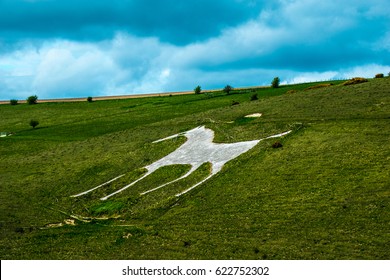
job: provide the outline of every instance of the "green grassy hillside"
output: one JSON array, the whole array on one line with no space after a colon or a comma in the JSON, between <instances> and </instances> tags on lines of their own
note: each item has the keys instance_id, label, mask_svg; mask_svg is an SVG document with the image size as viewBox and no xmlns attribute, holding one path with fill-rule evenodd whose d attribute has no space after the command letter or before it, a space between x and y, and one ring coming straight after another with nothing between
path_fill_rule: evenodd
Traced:
<instances>
[{"instance_id":1,"label":"green grassy hillside","mask_svg":"<svg viewBox=\"0 0 390 280\"><path fill-rule=\"evenodd\" d=\"M324 83L301 84L236 92L229 95L222 93L86 102L0 105L0 131L13 132L12 136L0 138L0 259L390 259L390 77L355 85L343 86L341 80L330 86L317 86ZM246 153L226 164L222 171L191 192L178 198L173 195L206 177L210 169L209 164L205 164L189 177L145 196L138 193L174 179L187 172L190 166L172 166L163 168L127 190L105 201L98 199L140 177L145 171L141 168L171 153L186 140L182 137L158 143L152 141L194 128L202 124L215 131L215 141L228 143L258 139L288 130L294 131L280 140L283 148L271 148L277 139L266 139ZM75 199L70 196L99 185L121 174L125 176L95 192ZM243 118L251 113L263 113L261 118ZM34 129L29 126L31 118L41 123ZM251 102L251 96L256 93L259 99Z\"/></svg>"}]
</instances>

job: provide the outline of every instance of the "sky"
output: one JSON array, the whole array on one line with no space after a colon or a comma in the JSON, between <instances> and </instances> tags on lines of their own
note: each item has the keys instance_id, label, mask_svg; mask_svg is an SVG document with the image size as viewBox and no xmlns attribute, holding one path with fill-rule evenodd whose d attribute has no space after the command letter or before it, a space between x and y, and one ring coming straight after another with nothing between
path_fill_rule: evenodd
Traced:
<instances>
[{"instance_id":1,"label":"sky","mask_svg":"<svg viewBox=\"0 0 390 280\"><path fill-rule=\"evenodd\" d=\"M41 99L114 95L192 90L199 84L203 90L222 88L228 84L235 87L270 85L273 78L278 76L283 84L287 84L322 80L352 78L357 76L372 77L378 73L388 74L390 70L390 14L387 9L389 0L352 0L348 1L292 0L267 1L261 0L93 0L0 0L0 100L23 99L35 94Z\"/></svg>"}]
</instances>

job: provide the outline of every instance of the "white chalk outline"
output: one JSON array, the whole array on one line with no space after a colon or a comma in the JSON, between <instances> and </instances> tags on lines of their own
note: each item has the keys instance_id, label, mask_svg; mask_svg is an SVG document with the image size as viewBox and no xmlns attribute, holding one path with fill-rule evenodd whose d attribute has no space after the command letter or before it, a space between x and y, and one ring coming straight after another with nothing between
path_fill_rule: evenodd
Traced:
<instances>
[{"instance_id":1,"label":"white chalk outline","mask_svg":"<svg viewBox=\"0 0 390 280\"><path fill-rule=\"evenodd\" d=\"M211 163L211 174L201 181L182 192L176 194L176 198L190 191L206 181L217 173L223 168L224 164L231 160L248 151L261 141L266 139L282 137L290 133L289 131L274 135L259 140L231 143L213 143L214 135L214 131L203 126L201 126L185 132L176 134L153 142L156 143L180 136L185 136L188 140L173 152L153 163L144 167L148 171L143 176L118 190L100 199L105 200L121 192L134 185L163 166L176 165L176 164L191 165L191 169L184 175L176 179L147 191L140 194L143 195L150 193L187 177L200 167L203 164L208 162ZM91 189L71 197L78 197L84 195L108 184L124 176L124 174Z\"/></svg>"},{"instance_id":2,"label":"white chalk outline","mask_svg":"<svg viewBox=\"0 0 390 280\"><path fill-rule=\"evenodd\" d=\"M93 191L110 183L124 176L126 174L123 174L119 176L98 186L87 191L80 193L76 195L72 195L71 197L78 197L86 194Z\"/></svg>"}]
</instances>

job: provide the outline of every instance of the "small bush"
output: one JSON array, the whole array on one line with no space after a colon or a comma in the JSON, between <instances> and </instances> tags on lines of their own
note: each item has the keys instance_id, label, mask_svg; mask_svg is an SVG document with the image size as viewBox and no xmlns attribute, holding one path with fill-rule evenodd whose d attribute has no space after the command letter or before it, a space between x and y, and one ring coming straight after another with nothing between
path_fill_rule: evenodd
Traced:
<instances>
[{"instance_id":1,"label":"small bush","mask_svg":"<svg viewBox=\"0 0 390 280\"><path fill-rule=\"evenodd\" d=\"M232 101L232 106L233 106L241 104L237 101Z\"/></svg>"},{"instance_id":2,"label":"small bush","mask_svg":"<svg viewBox=\"0 0 390 280\"><path fill-rule=\"evenodd\" d=\"M375 75L375 78L384 78L384 74L383 73L379 73Z\"/></svg>"},{"instance_id":3,"label":"small bush","mask_svg":"<svg viewBox=\"0 0 390 280\"><path fill-rule=\"evenodd\" d=\"M229 85L226 85L223 90L226 94L230 94L230 93L233 89L233 87Z\"/></svg>"},{"instance_id":4,"label":"small bush","mask_svg":"<svg viewBox=\"0 0 390 280\"><path fill-rule=\"evenodd\" d=\"M23 228L21 227L17 227L16 229L15 227L15 232L18 233L23 234L25 232Z\"/></svg>"},{"instance_id":5,"label":"small bush","mask_svg":"<svg viewBox=\"0 0 390 280\"><path fill-rule=\"evenodd\" d=\"M253 101L258 100L258 95L256 94L254 94L252 95L250 100Z\"/></svg>"},{"instance_id":6,"label":"small bush","mask_svg":"<svg viewBox=\"0 0 390 280\"><path fill-rule=\"evenodd\" d=\"M272 88L278 88L280 83L280 81L279 77L275 77L272 82L271 84Z\"/></svg>"},{"instance_id":7,"label":"small bush","mask_svg":"<svg viewBox=\"0 0 390 280\"><path fill-rule=\"evenodd\" d=\"M33 129L37 126L39 125L39 121L35 120L30 120L30 121L29 125L32 126Z\"/></svg>"},{"instance_id":8,"label":"small bush","mask_svg":"<svg viewBox=\"0 0 390 280\"><path fill-rule=\"evenodd\" d=\"M18 104L18 100L16 99L11 99L10 101L10 105L17 105Z\"/></svg>"},{"instance_id":9,"label":"small bush","mask_svg":"<svg viewBox=\"0 0 390 280\"><path fill-rule=\"evenodd\" d=\"M368 82L368 80L364 78L358 77L354 77L356 78L353 78L343 83L344 86L352 85L361 83Z\"/></svg>"},{"instance_id":10,"label":"small bush","mask_svg":"<svg viewBox=\"0 0 390 280\"><path fill-rule=\"evenodd\" d=\"M279 148L283 147L282 143L280 141L276 141L272 146L274 148Z\"/></svg>"},{"instance_id":11,"label":"small bush","mask_svg":"<svg viewBox=\"0 0 390 280\"><path fill-rule=\"evenodd\" d=\"M90 96L88 97L87 98L88 103L89 102L93 102L93 98Z\"/></svg>"},{"instance_id":12,"label":"small bush","mask_svg":"<svg viewBox=\"0 0 390 280\"><path fill-rule=\"evenodd\" d=\"M201 86L198 85L194 90L195 94L200 94L201 92Z\"/></svg>"},{"instance_id":13,"label":"small bush","mask_svg":"<svg viewBox=\"0 0 390 280\"><path fill-rule=\"evenodd\" d=\"M26 99L27 103L28 104L30 105L37 104L38 97L36 96L38 95L32 95L34 96L30 96Z\"/></svg>"}]
</instances>

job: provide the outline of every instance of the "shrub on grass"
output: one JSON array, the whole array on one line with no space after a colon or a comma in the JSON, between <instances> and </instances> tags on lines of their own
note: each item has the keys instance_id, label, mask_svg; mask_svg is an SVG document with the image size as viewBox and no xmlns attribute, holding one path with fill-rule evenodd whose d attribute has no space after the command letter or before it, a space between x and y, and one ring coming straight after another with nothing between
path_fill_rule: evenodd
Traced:
<instances>
[{"instance_id":1,"label":"shrub on grass","mask_svg":"<svg viewBox=\"0 0 390 280\"><path fill-rule=\"evenodd\" d=\"M10 101L10 105L17 105L18 104L18 100L16 99L11 99Z\"/></svg>"},{"instance_id":2,"label":"shrub on grass","mask_svg":"<svg viewBox=\"0 0 390 280\"><path fill-rule=\"evenodd\" d=\"M200 94L201 92L201 86L198 85L194 90L195 94Z\"/></svg>"},{"instance_id":3,"label":"shrub on grass","mask_svg":"<svg viewBox=\"0 0 390 280\"><path fill-rule=\"evenodd\" d=\"M38 95L34 95L30 96L26 99L27 103L28 104L30 105L37 104L38 97L36 96Z\"/></svg>"},{"instance_id":4,"label":"shrub on grass","mask_svg":"<svg viewBox=\"0 0 390 280\"><path fill-rule=\"evenodd\" d=\"M232 106L233 106L241 104L237 101L232 101Z\"/></svg>"},{"instance_id":5,"label":"shrub on grass","mask_svg":"<svg viewBox=\"0 0 390 280\"><path fill-rule=\"evenodd\" d=\"M30 121L29 125L32 126L33 129L37 126L39 125L39 121L35 120L30 120Z\"/></svg>"},{"instance_id":6,"label":"shrub on grass","mask_svg":"<svg viewBox=\"0 0 390 280\"><path fill-rule=\"evenodd\" d=\"M88 97L87 98L88 103L89 102L93 102L93 98L90 96Z\"/></svg>"},{"instance_id":7,"label":"shrub on grass","mask_svg":"<svg viewBox=\"0 0 390 280\"><path fill-rule=\"evenodd\" d=\"M375 75L375 78L384 78L384 74L383 73L379 73Z\"/></svg>"},{"instance_id":8,"label":"shrub on grass","mask_svg":"<svg viewBox=\"0 0 390 280\"><path fill-rule=\"evenodd\" d=\"M364 78L358 77L354 77L356 78L353 78L343 83L344 86L357 84L361 83L368 82L368 80Z\"/></svg>"},{"instance_id":9,"label":"shrub on grass","mask_svg":"<svg viewBox=\"0 0 390 280\"><path fill-rule=\"evenodd\" d=\"M256 94L254 94L252 95L250 100L253 101L258 100L258 95Z\"/></svg>"},{"instance_id":10,"label":"shrub on grass","mask_svg":"<svg viewBox=\"0 0 390 280\"><path fill-rule=\"evenodd\" d=\"M16 227L15 230L16 234L17 233L23 234L25 232L23 228L21 227Z\"/></svg>"},{"instance_id":11,"label":"shrub on grass","mask_svg":"<svg viewBox=\"0 0 390 280\"><path fill-rule=\"evenodd\" d=\"M230 94L230 93L233 89L233 87L229 85L226 85L223 90L226 94Z\"/></svg>"},{"instance_id":12,"label":"shrub on grass","mask_svg":"<svg viewBox=\"0 0 390 280\"><path fill-rule=\"evenodd\" d=\"M275 77L272 82L271 84L272 88L278 88L280 83L280 81L279 77Z\"/></svg>"},{"instance_id":13,"label":"shrub on grass","mask_svg":"<svg viewBox=\"0 0 390 280\"><path fill-rule=\"evenodd\" d=\"M282 143L280 141L276 141L272 146L274 148L279 148L283 147Z\"/></svg>"}]
</instances>

